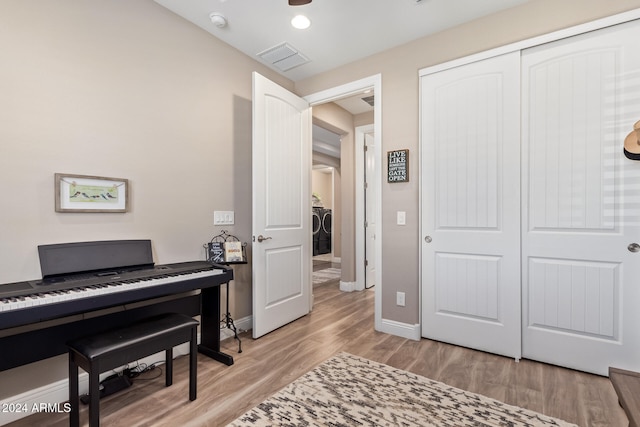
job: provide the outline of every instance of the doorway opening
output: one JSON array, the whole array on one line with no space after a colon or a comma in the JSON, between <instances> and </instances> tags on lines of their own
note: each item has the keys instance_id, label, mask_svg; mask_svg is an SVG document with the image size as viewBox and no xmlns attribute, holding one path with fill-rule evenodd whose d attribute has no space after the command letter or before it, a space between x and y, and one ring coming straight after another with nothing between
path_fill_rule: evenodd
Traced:
<instances>
[{"instance_id":1,"label":"doorway opening","mask_svg":"<svg viewBox=\"0 0 640 427\"><path fill-rule=\"evenodd\" d=\"M340 154L341 134L314 123L312 134L313 148L312 153L313 165L311 179L312 191L312 253L313 267L312 282L313 286L338 284L341 276L340 252L341 246L341 207Z\"/></svg>"},{"instance_id":2,"label":"doorway opening","mask_svg":"<svg viewBox=\"0 0 640 427\"><path fill-rule=\"evenodd\" d=\"M342 187L352 192L351 199L346 194L342 196L343 200L353 200L357 197L354 193L360 186L364 186L364 177L354 170L360 157L355 154L361 152L355 139L355 127L364 124L371 124L373 128L372 137L373 152L371 159L374 165L372 171L372 181L367 184L377 194L381 193L382 176L381 167L382 163L381 146L381 74L365 78L303 97L313 107L350 98L356 95L370 96L373 107L373 123L354 123L351 129L353 141L353 146L348 159L341 159ZM341 290L348 291L365 289L365 259L364 251L355 249L360 246L356 240L355 232L364 221L364 199L353 202L353 207L343 206L344 224L340 241L341 249L340 257L342 273L340 283ZM382 240L380 231L375 231L373 235L378 237L373 239L371 245L374 250L375 263L377 267L373 273L371 280L379 286L374 286L375 292L375 327L378 331L382 328L381 307L381 255ZM371 213L377 218L381 217L381 206L380 197L376 197L371 206ZM348 175L344 165L345 160L349 161L352 169Z\"/></svg>"}]
</instances>

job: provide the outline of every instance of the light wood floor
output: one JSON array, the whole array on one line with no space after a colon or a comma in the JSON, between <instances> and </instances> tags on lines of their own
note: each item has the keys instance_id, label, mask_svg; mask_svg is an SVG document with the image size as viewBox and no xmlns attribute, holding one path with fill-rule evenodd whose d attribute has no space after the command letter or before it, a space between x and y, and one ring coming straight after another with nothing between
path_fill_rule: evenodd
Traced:
<instances>
[{"instance_id":1,"label":"light wood floor","mask_svg":"<svg viewBox=\"0 0 640 427\"><path fill-rule=\"evenodd\" d=\"M342 294L335 283L314 287L315 304L313 313L255 341L243 333L243 353L239 354L233 338L222 342L223 351L234 355L235 365L227 367L202 355L198 356L198 399L188 402L187 357L178 358L174 365L174 385L165 389L163 375L151 380L136 380L131 388L101 400L101 417L103 426L223 426L332 355L344 351L413 372L448 384L569 421L584 427L606 426L610 427L627 426L627 421L609 379L526 360L519 361L424 339L418 342L374 331L373 306L374 290ZM12 427L27 426L67 426L69 417L65 414L37 414L11 424ZM81 418L86 423L87 418L86 407L82 407Z\"/></svg>"}]
</instances>

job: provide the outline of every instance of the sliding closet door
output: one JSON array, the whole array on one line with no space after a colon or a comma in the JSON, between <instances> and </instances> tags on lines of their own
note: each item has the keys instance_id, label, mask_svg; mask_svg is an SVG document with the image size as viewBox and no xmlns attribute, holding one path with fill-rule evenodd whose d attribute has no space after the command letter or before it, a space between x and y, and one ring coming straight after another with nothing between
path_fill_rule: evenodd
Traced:
<instances>
[{"instance_id":1,"label":"sliding closet door","mask_svg":"<svg viewBox=\"0 0 640 427\"><path fill-rule=\"evenodd\" d=\"M425 337L517 358L521 356L520 251L520 127L520 53L512 53L421 77L421 173L422 232L422 333Z\"/></svg>"},{"instance_id":2,"label":"sliding closet door","mask_svg":"<svg viewBox=\"0 0 640 427\"><path fill-rule=\"evenodd\" d=\"M627 246L640 240L640 163L624 159L622 142L640 116L640 24L632 22L524 51L522 56L523 94L523 357L605 375L610 366L639 371L640 364L640 253L631 252Z\"/></svg>"}]
</instances>

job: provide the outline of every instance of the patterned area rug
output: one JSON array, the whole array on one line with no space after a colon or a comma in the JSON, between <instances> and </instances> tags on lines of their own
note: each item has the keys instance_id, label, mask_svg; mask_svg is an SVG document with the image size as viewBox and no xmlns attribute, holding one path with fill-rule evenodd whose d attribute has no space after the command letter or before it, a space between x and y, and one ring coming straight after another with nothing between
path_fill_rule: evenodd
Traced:
<instances>
[{"instance_id":1,"label":"patterned area rug","mask_svg":"<svg viewBox=\"0 0 640 427\"><path fill-rule=\"evenodd\" d=\"M551 426L576 426L560 420L466 391L379 363L345 353L340 353L301 377L231 423L228 427L261 426L400 426L477 427L500 426L516 427Z\"/></svg>"},{"instance_id":2,"label":"patterned area rug","mask_svg":"<svg viewBox=\"0 0 640 427\"><path fill-rule=\"evenodd\" d=\"M313 272L313 285L317 285L328 281L340 279L341 269L335 268L328 268L320 270Z\"/></svg>"}]
</instances>

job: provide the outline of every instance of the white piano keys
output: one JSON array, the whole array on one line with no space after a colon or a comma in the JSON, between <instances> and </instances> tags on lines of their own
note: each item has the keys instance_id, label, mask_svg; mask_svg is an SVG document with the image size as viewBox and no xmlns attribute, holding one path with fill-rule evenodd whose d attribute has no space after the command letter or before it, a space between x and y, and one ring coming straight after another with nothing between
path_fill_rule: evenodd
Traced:
<instances>
[{"instance_id":1,"label":"white piano keys","mask_svg":"<svg viewBox=\"0 0 640 427\"><path fill-rule=\"evenodd\" d=\"M0 312L3 312L43 305L52 304L77 299L88 298L116 292L121 292L145 288L183 281L212 276L223 273L223 270L217 269L188 273L173 273L169 272L164 276L148 279L142 278L137 280L127 279L118 280L115 276L113 281L97 285L83 286L76 288L61 290L44 291L25 296L17 297L7 297L0 299Z\"/></svg>"}]
</instances>

